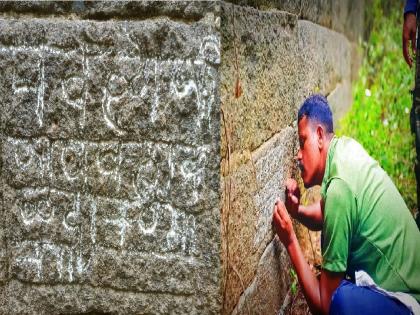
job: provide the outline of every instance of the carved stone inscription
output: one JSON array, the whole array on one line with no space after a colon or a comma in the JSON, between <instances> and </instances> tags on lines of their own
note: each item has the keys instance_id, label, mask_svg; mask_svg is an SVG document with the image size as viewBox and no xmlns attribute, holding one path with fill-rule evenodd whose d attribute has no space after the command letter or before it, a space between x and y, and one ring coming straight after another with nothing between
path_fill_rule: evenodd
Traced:
<instances>
[{"instance_id":1,"label":"carved stone inscription","mask_svg":"<svg viewBox=\"0 0 420 315\"><path fill-rule=\"evenodd\" d=\"M199 258L205 248L205 237L200 236L199 221L210 205L206 202L213 189L208 183L211 169L215 169L209 156L218 153L212 139L218 137L216 113L217 81L217 66L220 62L218 36L206 35L207 29L199 25L189 40L185 41L186 25L177 29L169 22L167 27L153 29L145 22L98 23L80 22L77 27L71 23L35 22L34 32L43 34L42 38L28 30L25 23L14 21L14 28L9 28L11 21L0 20L2 29L8 28L9 33L0 35L0 66L5 73L0 80L2 99L2 173L8 193L3 206L9 228L6 236L9 276L24 282L43 284L88 284L135 291L183 293L194 294L203 265ZM158 51L166 44L174 46L174 51Z\"/></svg>"},{"instance_id":2,"label":"carved stone inscription","mask_svg":"<svg viewBox=\"0 0 420 315\"><path fill-rule=\"evenodd\" d=\"M212 133L216 131L211 123L215 110L215 98L217 94L217 65L220 61L219 42L217 37L210 35L199 39L196 47L189 47L190 52L186 58L157 56L145 57L136 53L136 45L129 36L117 33L113 45L127 45L122 52L116 47L101 49L83 42L71 50L53 45L24 45L0 46L0 57L4 65L7 79L2 80L3 88L9 92L4 97L6 101L2 121L9 134L18 137L28 137L44 135L54 138L79 138L95 140L118 138L129 139L147 139L159 141L179 142L191 145L198 145L211 142ZM88 29L79 36L89 36Z\"/></svg>"}]
</instances>

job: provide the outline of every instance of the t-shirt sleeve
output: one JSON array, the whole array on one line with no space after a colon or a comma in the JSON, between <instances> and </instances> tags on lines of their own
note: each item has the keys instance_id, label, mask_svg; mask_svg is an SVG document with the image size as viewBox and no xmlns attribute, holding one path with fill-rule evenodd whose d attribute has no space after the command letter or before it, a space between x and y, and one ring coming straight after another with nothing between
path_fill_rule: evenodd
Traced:
<instances>
[{"instance_id":1,"label":"t-shirt sleeve","mask_svg":"<svg viewBox=\"0 0 420 315\"><path fill-rule=\"evenodd\" d=\"M353 231L353 224L356 213L356 200L354 195L346 182L340 179L333 179L327 188L324 200L324 213L323 236L322 248L323 264L323 268L332 272L345 272L347 268L347 264Z\"/></svg>"},{"instance_id":2,"label":"t-shirt sleeve","mask_svg":"<svg viewBox=\"0 0 420 315\"><path fill-rule=\"evenodd\" d=\"M404 14L408 13L409 12L416 14L417 8L417 0L406 0L406 3L404 9Z\"/></svg>"}]
</instances>

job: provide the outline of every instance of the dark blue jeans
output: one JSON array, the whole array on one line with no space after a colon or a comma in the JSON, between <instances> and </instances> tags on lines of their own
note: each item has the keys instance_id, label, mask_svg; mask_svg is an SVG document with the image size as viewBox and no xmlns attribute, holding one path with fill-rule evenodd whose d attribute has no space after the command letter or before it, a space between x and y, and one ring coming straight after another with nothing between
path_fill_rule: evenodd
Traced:
<instances>
[{"instance_id":1,"label":"dark blue jeans","mask_svg":"<svg viewBox=\"0 0 420 315\"><path fill-rule=\"evenodd\" d=\"M398 301L386 296L367 287L358 286L344 279L333 294L330 307L329 315L355 315L359 314L364 315L410 315L410 310L404 305Z\"/></svg>"}]
</instances>

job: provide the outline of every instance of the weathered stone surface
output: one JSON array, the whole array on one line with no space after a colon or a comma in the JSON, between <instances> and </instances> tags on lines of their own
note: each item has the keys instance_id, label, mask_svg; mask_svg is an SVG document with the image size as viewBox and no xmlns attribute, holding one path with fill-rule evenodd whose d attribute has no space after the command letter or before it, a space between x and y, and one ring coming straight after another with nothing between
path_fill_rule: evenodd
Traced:
<instances>
[{"instance_id":1,"label":"weathered stone surface","mask_svg":"<svg viewBox=\"0 0 420 315\"><path fill-rule=\"evenodd\" d=\"M1 79L4 105L2 121L2 128L9 136L22 137L45 136L64 139L75 137L93 140L109 140L115 138L130 140L149 140L182 143L190 145L213 143L216 139L214 129L210 123L210 117L215 116L218 80L217 68L220 61L219 38L208 30L209 26L206 22L189 25L162 19L157 21L95 23L91 22L72 23L68 21L56 22L45 20L21 21L17 20L0 20L0 27L3 31L0 37L0 54L5 75Z\"/></svg>"},{"instance_id":2,"label":"weathered stone surface","mask_svg":"<svg viewBox=\"0 0 420 315\"><path fill-rule=\"evenodd\" d=\"M281 12L260 12L251 8L245 8L226 3L222 7L222 54L223 58L220 71L221 75L221 96L225 119L229 127L230 144L232 152L243 150L253 151L278 132L287 126L291 125L295 117L295 113L289 109L296 107L296 90L299 86L298 70L299 64L297 20L295 16ZM222 129L222 157L226 156L226 147L224 129ZM238 83L242 92L234 94L239 91Z\"/></svg>"},{"instance_id":3,"label":"weathered stone surface","mask_svg":"<svg viewBox=\"0 0 420 315\"><path fill-rule=\"evenodd\" d=\"M238 303L232 313L232 315L247 314L278 314L284 298L288 292L291 283L290 274L291 264L287 252L276 236L268 245L261 257L255 277L251 284L241 296Z\"/></svg>"},{"instance_id":4,"label":"weathered stone surface","mask_svg":"<svg viewBox=\"0 0 420 315\"><path fill-rule=\"evenodd\" d=\"M317 91L328 95L335 115L348 105L353 48L348 48L361 32L363 21L358 13L363 0L339 2L330 0L304 1L235 1L240 4L253 6L265 12L222 2L222 53L220 49L220 21L217 3L212 1L6 2L0 3L0 100L2 104L0 112L0 212L4 219L0 224L0 314L51 314L84 313L157 314L218 313L221 301L219 293L220 274L219 164L219 111L221 98L224 112L222 142L222 230L224 237L221 254L224 266L225 312L246 313L275 313L282 300L288 278L288 263L281 245L272 241L271 210L276 197L284 198L284 180L294 172L295 128L296 110L305 97ZM306 230L298 229L300 239L306 242ZM343 32L347 37L317 24ZM310 258L307 244L304 255Z\"/></svg>"},{"instance_id":5,"label":"weathered stone surface","mask_svg":"<svg viewBox=\"0 0 420 315\"><path fill-rule=\"evenodd\" d=\"M6 235L6 224L5 220L0 220L0 285L7 279L8 267L8 259L6 249L7 244ZM5 216L5 210L3 200L3 190L1 187L4 187L3 166L3 162L2 159L0 159L0 214L3 219ZM3 152L3 147L4 145L2 136L0 138L0 152Z\"/></svg>"},{"instance_id":6,"label":"weathered stone surface","mask_svg":"<svg viewBox=\"0 0 420 315\"><path fill-rule=\"evenodd\" d=\"M348 40L357 43L362 39L364 28L364 14L365 0L346 0L342 1L330 0L302 0L300 6L294 7L297 9L294 13L298 14L300 19L307 20L323 26L342 34L346 36ZM283 0L278 3L283 3Z\"/></svg>"},{"instance_id":7,"label":"weathered stone surface","mask_svg":"<svg viewBox=\"0 0 420 315\"><path fill-rule=\"evenodd\" d=\"M72 284L72 288L77 294L72 295L68 294L68 286L58 284L53 286L40 284L33 286L29 286L19 281L11 280L8 286L4 288L3 295L9 297L3 300L0 306L0 314L74 314L74 310L78 310L79 314L130 314L134 315L141 314L186 314L191 313L191 305L197 305L198 310L195 313L209 313L201 298L193 295L174 295L166 293L158 292L133 293L125 290L114 290L110 288L102 287L94 288L86 285ZM28 303L31 307L28 311ZM172 303L168 303L169 299Z\"/></svg>"},{"instance_id":8,"label":"weathered stone surface","mask_svg":"<svg viewBox=\"0 0 420 315\"><path fill-rule=\"evenodd\" d=\"M335 89L327 96L328 103L329 103L332 110L334 123L334 128L337 129L339 119L343 117L344 115L349 109L353 101L350 81L347 79L336 85Z\"/></svg>"},{"instance_id":9,"label":"weathered stone surface","mask_svg":"<svg viewBox=\"0 0 420 315\"><path fill-rule=\"evenodd\" d=\"M225 289L226 293L224 307L225 313L230 313L244 289L249 286L255 275L261 255L272 238L273 234L271 223L273 205L277 198L284 200L284 183L286 178L293 175L289 172L294 168L292 159L295 146L295 129L288 127L268 141L255 152L250 153L247 163L239 165L237 169L231 169L231 175L223 177L223 187L224 191L222 195L223 205L223 223L225 228L223 232L222 243L224 244L223 257L224 268L229 271L225 281ZM226 167L227 160L222 165Z\"/></svg>"},{"instance_id":10,"label":"weathered stone surface","mask_svg":"<svg viewBox=\"0 0 420 315\"><path fill-rule=\"evenodd\" d=\"M147 19L157 17L167 16L171 18L186 20L198 20L206 16L209 12L213 12L217 13L217 1L112 1L77 1L41 1L37 2L31 1L8 1L0 2L0 12L13 15L20 14L30 14L45 15L49 16L54 15L61 17L71 15L86 19L94 19L101 20L117 18Z\"/></svg>"},{"instance_id":11,"label":"weathered stone surface","mask_svg":"<svg viewBox=\"0 0 420 315\"><path fill-rule=\"evenodd\" d=\"M222 178L222 187L223 191L222 196L222 254L224 274L223 283L224 290L223 301L223 314L230 314L233 308L236 304L241 294L252 280L258 260L258 255L252 252L253 244L253 239L255 232L255 222L257 215L257 211L253 197L257 191L256 187L255 176L253 171L251 161L242 166L229 176Z\"/></svg>"},{"instance_id":12,"label":"weathered stone surface","mask_svg":"<svg viewBox=\"0 0 420 315\"><path fill-rule=\"evenodd\" d=\"M5 12L24 14L32 9L40 15L73 13L75 3L23 3L1 3L0 34L0 82L1 206L2 222L0 226L0 314L67 314L71 313L156 314L218 313L220 308L220 292L219 137L219 85L220 41L217 8L213 3L160 3L156 2L124 3L81 2L86 8L82 16L101 18L121 17L116 12L123 6L121 16L138 18L125 21L114 20L102 21L41 18L26 19L9 16ZM148 9L163 17L165 12L177 11L169 17L141 20ZM188 22L172 19L182 15Z\"/></svg>"},{"instance_id":13,"label":"weathered stone surface","mask_svg":"<svg viewBox=\"0 0 420 315\"><path fill-rule=\"evenodd\" d=\"M325 95L336 94L329 97L332 101L331 105L333 113L340 115L351 105L351 46L349 42L343 35L307 21L298 21L299 39L299 49L301 52L301 61L300 74L301 82L300 87L301 99L299 103L303 102L306 97L316 92ZM337 120L338 116L333 117Z\"/></svg>"},{"instance_id":14,"label":"weathered stone surface","mask_svg":"<svg viewBox=\"0 0 420 315\"><path fill-rule=\"evenodd\" d=\"M284 188L283 184L287 178L291 177L294 168L293 161L296 149L295 142L296 132L294 128L288 127L268 141L253 154L257 186L258 191L254 198L258 212L256 223L255 225L256 229L254 239L254 248L260 248L267 245L263 242L272 231L271 227L273 206L277 198L284 200Z\"/></svg>"},{"instance_id":15,"label":"weathered stone surface","mask_svg":"<svg viewBox=\"0 0 420 315\"><path fill-rule=\"evenodd\" d=\"M288 305L287 296L291 294L290 289L292 280L290 274L292 267L286 249L275 236L266 246L263 253L260 256L252 282L246 288L242 293L235 307L231 314L283 314L278 311ZM298 237L301 248L305 258L311 266L319 266L321 262L320 245L320 232L310 231L305 227L294 220L294 227ZM303 204L307 204L315 202L319 197L319 186L304 192L301 200Z\"/></svg>"},{"instance_id":16,"label":"weathered stone surface","mask_svg":"<svg viewBox=\"0 0 420 315\"><path fill-rule=\"evenodd\" d=\"M363 36L364 12L365 0L358 0L354 1L348 0L343 1L327 0L286 0L282 1L266 0L225 0L241 6L250 6L263 11L275 9L287 12L295 15L300 19L307 20L344 34L352 41L357 42Z\"/></svg>"},{"instance_id":17,"label":"weathered stone surface","mask_svg":"<svg viewBox=\"0 0 420 315\"><path fill-rule=\"evenodd\" d=\"M362 39L363 39L363 35L365 23L364 24L365 16L365 4L366 0L350 0L338 1L330 0L332 7L332 21L331 27L336 31L345 34L350 41L357 43Z\"/></svg>"},{"instance_id":18,"label":"weathered stone surface","mask_svg":"<svg viewBox=\"0 0 420 315\"><path fill-rule=\"evenodd\" d=\"M314 23L327 27L331 27L332 25L331 20L332 22L332 17L334 13L332 10L332 3L334 0L301 0L299 5L296 8L295 14L299 14L298 15L300 19L312 21Z\"/></svg>"}]
</instances>

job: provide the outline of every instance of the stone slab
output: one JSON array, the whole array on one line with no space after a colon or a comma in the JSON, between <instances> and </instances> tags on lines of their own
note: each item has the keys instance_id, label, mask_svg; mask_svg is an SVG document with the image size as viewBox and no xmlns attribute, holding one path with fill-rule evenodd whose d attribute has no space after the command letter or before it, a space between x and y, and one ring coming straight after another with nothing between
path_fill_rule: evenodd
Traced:
<instances>
[{"instance_id":1,"label":"stone slab","mask_svg":"<svg viewBox=\"0 0 420 315\"><path fill-rule=\"evenodd\" d=\"M127 314L131 315L144 314L177 314L179 315L191 313L191 305L199 305L200 309L197 313L204 312L204 306L197 296L191 295L173 295L165 293L154 292L134 294L124 290L115 290L108 288L101 287L95 288L88 286L76 284L72 285L73 289L78 292L77 295L69 295L67 286L58 284L53 286L39 284L35 287L26 284L16 280L11 280L9 285L4 288L3 295L7 296L17 296L13 299L2 299L0 306L0 314L11 314L11 309L16 314L30 314L37 315L60 314ZM33 306L29 310L27 306L29 304ZM171 299L170 305L166 302ZM16 295L16 291L21 294ZM73 312L77 309L78 313Z\"/></svg>"},{"instance_id":2,"label":"stone slab","mask_svg":"<svg viewBox=\"0 0 420 315\"><path fill-rule=\"evenodd\" d=\"M94 313L131 314L185 314L192 313L217 314L220 308L220 292L219 136L219 86L220 38L215 5L183 3L161 4L157 2L127 3L85 3L87 12L104 21L68 19L64 13L72 13L66 2L36 3L1 3L0 33L0 101L1 187L0 264L0 314L61 314ZM129 20L110 19L122 5L127 15L132 7L140 14ZM32 8L42 17L18 18L6 12L28 13L27 8ZM142 20L141 10L153 10L159 17ZM170 12L172 7L181 10L167 17L161 12ZM184 20L174 18L187 10ZM205 5L213 9L198 13ZM46 15L63 13L59 18Z\"/></svg>"},{"instance_id":3,"label":"stone slab","mask_svg":"<svg viewBox=\"0 0 420 315\"><path fill-rule=\"evenodd\" d=\"M345 114L350 108L353 102L352 91L351 83L347 80L345 80L338 84L335 88L327 97L328 102L330 105L332 111L335 131L338 127L339 121Z\"/></svg>"},{"instance_id":4,"label":"stone slab","mask_svg":"<svg viewBox=\"0 0 420 315\"><path fill-rule=\"evenodd\" d=\"M75 23L64 20L59 22L48 20L4 20L0 21L0 48L1 66L4 72L0 83L4 105L1 126L8 135L19 137L47 137L65 139L74 138L96 140L108 140L116 138L130 140L148 139L158 141L183 143L193 145L213 142L217 133L211 123L211 118L217 115L218 76L217 69L220 62L219 39L218 35L209 31L209 25L205 22L189 25L164 19L149 21L137 21L98 23L85 21Z\"/></svg>"},{"instance_id":5,"label":"stone slab","mask_svg":"<svg viewBox=\"0 0 420 315\"><path fill-rule=\"evenodd\" d=\"M268 141L253 154L258 191L254 198L256 204L259 211L256 223L256 230L254 240L255 249L267 245L262 243L268 235L271 235L272 229L271 223L272 219L272 212L275 201L279 198L284 201L284 189L283 185L287 178L291 177L293 170L296 166L293 161L297 149L296 144L296 131L293 127L288 127Z\"/></svg>"},{"instance_id":6,"label":"stone slab","mask_svg":"<svg viewBox=\"0 0 420 315\"><path fill-rule=\"evenodd\" d=\"M177 19L187 21L197 21L206 16L210 12L214 12L217 16L218 8L217 1L184 1L179 1L41 1L37 2L31 1L5 1L0 3L0 13L14 15L20 14L25 15L48 16L55 16L60 17L67 16L75 16L79 18L95 20L122 19L146 19L165 16L173 19Z\"/></svg>"},{"instance_id":7,"label":"stone slab","mask_svg":"<svg viewBox=\"0 0 420 315\"><path fill-rule=\"evenodd\" d=\"M238 303L232 313L232 315L247 314L278 314L284 298L287 294L291 284L290 273L291 264L287 252L277 237L269 243L261 257L255 277L251 284L243 293L240 298Z\"/></svg>"},{"instance_id":8,"label":"stone slab","mask_svg":"<svg viewBox=\"0 0 420 315\"><path fill-rule=\"evenodd\" d=\"M320 93L324 95L328 95L341 85L343 89L345 97L340 106L346 108L351 100L345 95L351 92L350 88L351 72L351 59L352 51L350 43L345 36L326 28L307 21L298 21L299 39L299 49L301 52L301 64L299 77L301 78L299 102L299 106L304 100L308 96L314 93Z\"/></svg>"},{"instance_id":9,"label":"stone slab","mask_svg":"<svg viewBox=\"0 0 420 315\"><path fill-rule=\"evenodd\" d=\"M332 13L331 26L335 31L345 34L349 40L355 43L359 43L363 39L365 30L365 6L369 3L365 0L353 0L335 1L331 0Z\"/></svg>"},{"instance_id":10,"label":"stone slab","mask_svg":"<svg viewBox=\"0 0 420 315\"><path fill-rule=\"evenodd\" d=\"M287 127L250 155L248 162L244 163L229 176L223 177L222 190L224 186L222 195L223 205L223 223L225 228L222 240L224 247L223 256L225 269L228 273L225 283L226 297L225 295L224 313L230 313L244 290L248 287L254 278L260 258L267 245L273 237L273 232L271 224L272 212L275 200L279 198L284 200L284 182L291 174L292 169L295 168L293 161L296 137L295 130L291 127ZM229 211L229 218L226 217Z\"/></svg>"},{"instance_id":11,"label":"stone slab","mask_svg":"<svg viewBox=\"0 0 420 315\"><path fill-rule=\"evenodd\" d=\"M249 6L262 11L267 11L275 9L287 12L296 15L298 19L307 20L331 29L346 35L350 41L357 42L363 37L364 14L365 0L346 0L342 1L326 0L286 0L282 1L268 0L228 0L225 2L229 2L242 6Z\"/></svg>"},{"instance_id":12,"label":"stone slab","mask_svg":"<svg viewBox=\"0 0 420 315\"><path fill-rule=\"evenodd\" d=\"M291 109L296 107L296 91L300 84L298 75L300 64L298 45L298 37L297 20L295 16L284 12L261 12L255 9L224 3L222 7L222 62L220 70L221 80L221 97L224 114L229 133L231 152L244 150L253 151L274 135L291 124L295 118L295 113ZM222 157L226 156L226 144L224 129L222 127Z\"/></svg>"}]
</instances>

